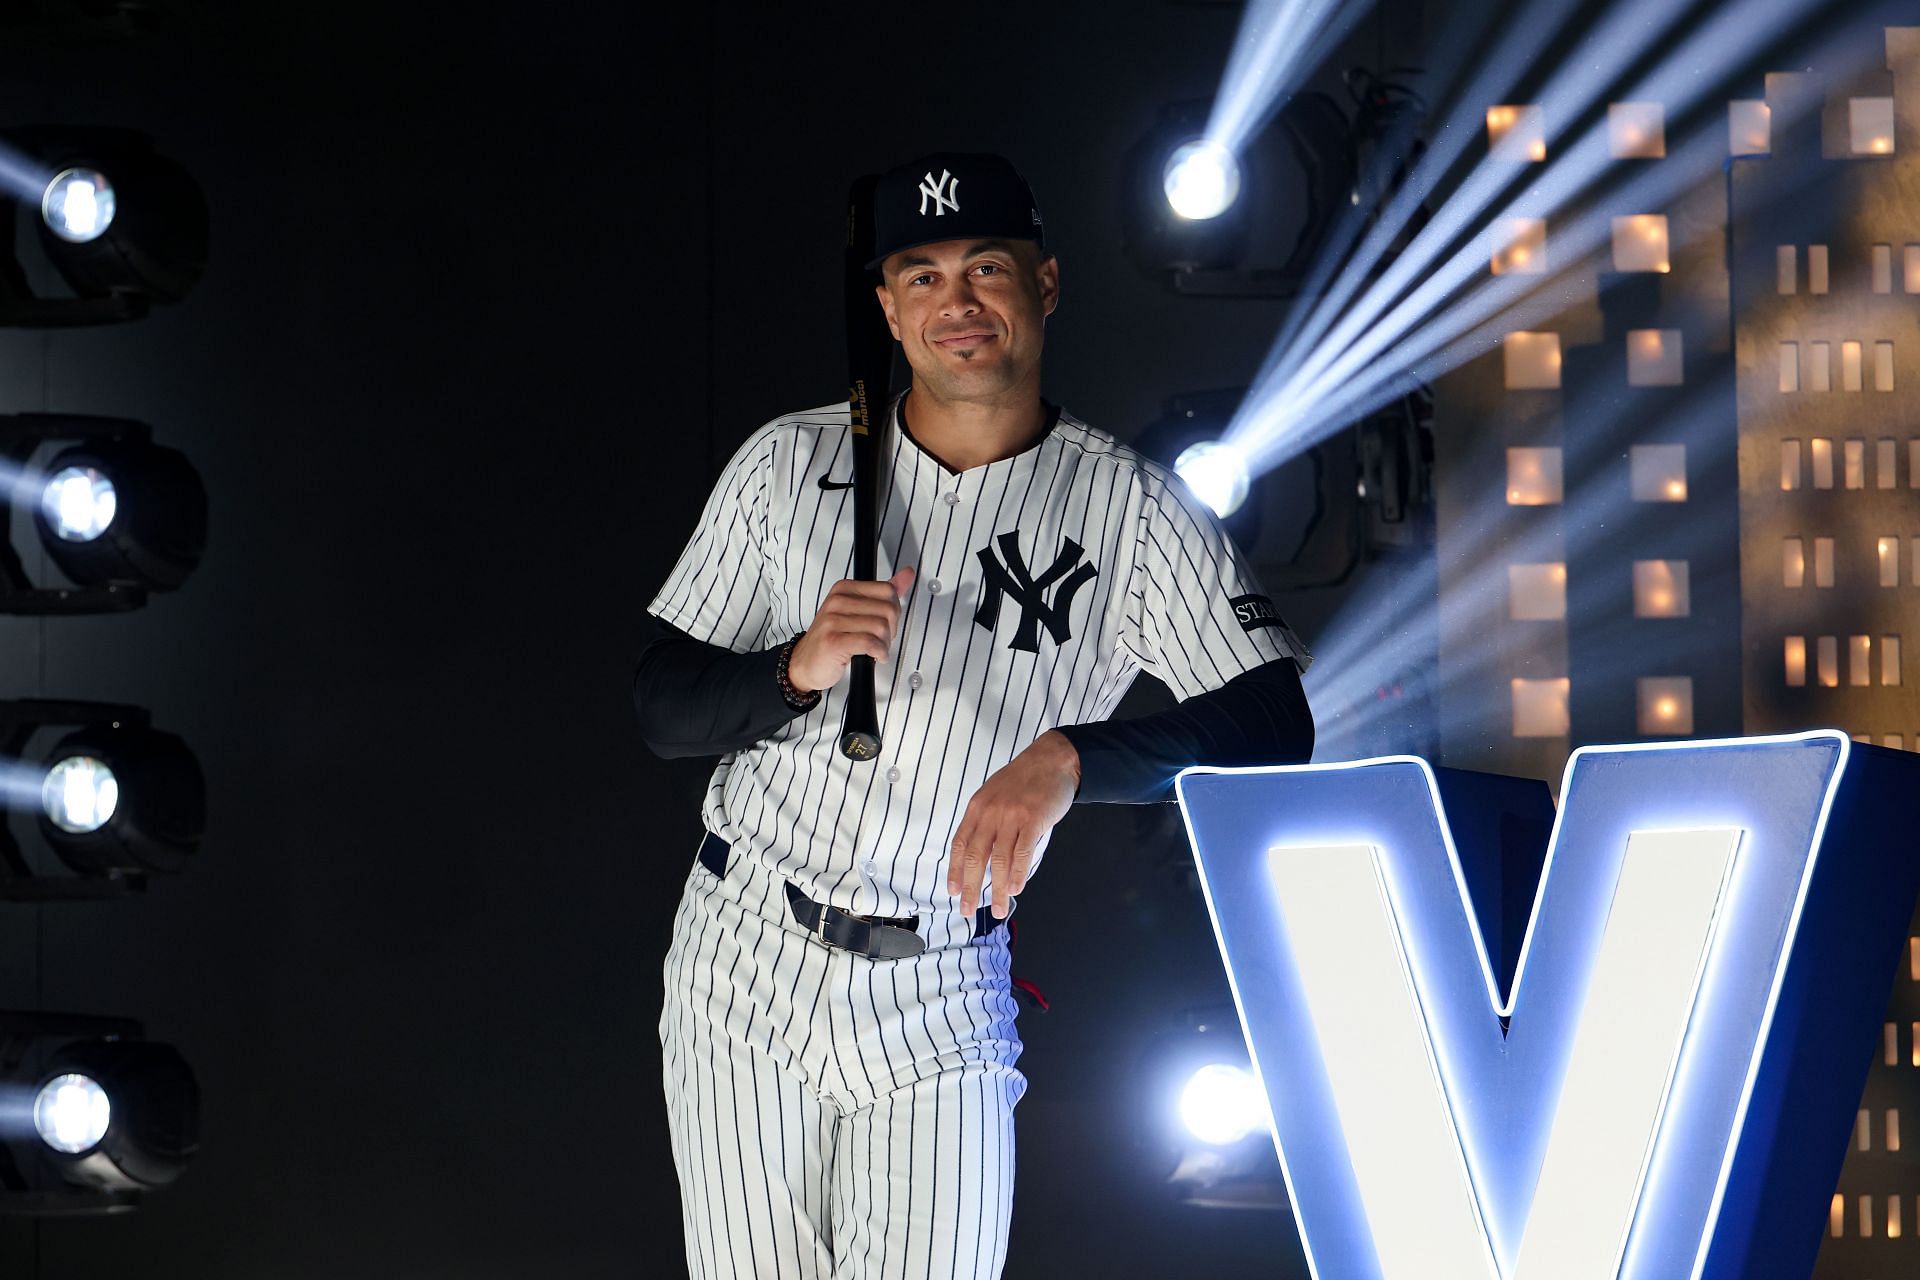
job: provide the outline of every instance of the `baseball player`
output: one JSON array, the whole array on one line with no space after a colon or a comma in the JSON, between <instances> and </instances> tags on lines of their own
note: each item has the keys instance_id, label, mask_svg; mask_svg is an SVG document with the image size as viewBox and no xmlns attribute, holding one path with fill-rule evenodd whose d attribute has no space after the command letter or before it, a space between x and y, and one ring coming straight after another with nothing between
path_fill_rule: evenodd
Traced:
<instances>
[{"instance_id":1,"label":"baseball player","mask_svg":"<svg viewBox=\"0 0 1920 1280\"><path fill-rule=\"evenodd\" d=\"M1212 516L1169 472L1040 397L1043 326L1059 300L1059 272L1028 186L1003 158L939 153L882 176L875 195L877 300L912 369L911 389L892 405L878 451L880 580L850 581L850 415L845 401L779 418L753 433L723 471L688 546L652 605L634 690L644 738L662 756L720 754L704 802L706 832L674 920L660 1032L690 1274L792 1280L996 1277L1004 1264L1013 1178L1013 1109L1024 1091L1004 920L1072 803L1165 800L1182 766L1305 760L1313 729L1298 675L1309 660ZM884 749L878 762L851 762L838 748L848 664L857 653L872 656ZM1159 715L1103 722L1141 670L1166 682L1183 701Z\"/></svg>"}]
</instances>

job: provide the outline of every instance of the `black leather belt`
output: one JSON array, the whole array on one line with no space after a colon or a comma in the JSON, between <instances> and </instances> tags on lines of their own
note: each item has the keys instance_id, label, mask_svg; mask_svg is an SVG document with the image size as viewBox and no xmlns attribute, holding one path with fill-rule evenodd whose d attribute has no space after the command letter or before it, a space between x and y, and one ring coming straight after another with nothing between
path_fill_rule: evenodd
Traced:
<instances>
[{"instance_id":1,"label":"black leather belt","mask_svg":"<svg viewBox=\"0 0 1920 1280\"><path fill-rule=\"evenodd\" d=\"M917 932L918 917L893 918L855 915L830 905L815 903L790 882L784 888L794 919L809 933L831 946L880 959L904 958L925 952L926 942ZM698 861L717 878L725 880L730 846L718 836L708 832L699 848ZM994 917L989 906L982 906L975 915L974 936L979 938L1005 922Z\"/></svg>"}]
</instances>

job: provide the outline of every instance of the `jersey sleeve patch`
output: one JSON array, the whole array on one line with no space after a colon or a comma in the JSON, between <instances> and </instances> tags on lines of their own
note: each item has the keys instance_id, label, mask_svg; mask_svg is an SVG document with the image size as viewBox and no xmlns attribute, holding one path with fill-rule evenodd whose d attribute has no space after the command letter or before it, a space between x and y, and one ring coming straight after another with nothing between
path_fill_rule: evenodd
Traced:
<instances>
[{"instance_id":1,"label":"jersey sleeve patch","mask_svg":"<svg viewBox=\"0 0 1920 1280\"><path fill-rule=\"evenodd\" d=\"M1251 633L1260 628L1270 627L1286 631L1286 625L1268 596L1257 594L1246 594L1230 597L1229 602L1243 631Z\"/></svg>"}]
</instances>

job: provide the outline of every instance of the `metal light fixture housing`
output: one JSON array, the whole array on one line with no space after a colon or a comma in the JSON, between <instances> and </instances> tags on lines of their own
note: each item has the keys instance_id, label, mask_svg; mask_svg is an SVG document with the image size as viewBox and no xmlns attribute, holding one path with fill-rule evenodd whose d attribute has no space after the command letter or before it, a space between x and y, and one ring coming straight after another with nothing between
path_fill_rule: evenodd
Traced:
<instances>
[{"instance_id":1,"label":"metal light fixture housing","mask_svg":"<svg viewBox=\"0 0 1920 1280\"><path fill-rule=\"evenodd\" d=\"M64 1078L82 1078L92 1083L104 1100L105 1122L92 1142L75 1150L64 1150L42 1140L43 1157L63 1180L78 1186L110 1192L142 1192L169 1185L181 1176L198 1147L199 1089L191 1067L173 1046L140 1039L78 1039L61 1047L49 1060L41 1087Z\"/></svg>"},{"instance_id":2,"label":"metal light fixture housing","mask_svg":"<svg viewBox=\"0 0 1920 1280\"><path fill-rule=\"evenodd\" d=\"M80 512L64 513L59 504L35 503L35 524L48 555L63 574L82 587L118 586L161 591L177 589L191 575L203 554L207 535L207 494L199 475L184 454L138 439L90 441L64 449L44 468L50 482L91 489L91 502L82 502Z\"/></svg>"},{"instance_id":3,"label":"metal light fixture housing","mask_svg":"<svg viewBox=\"0 0 1920 1280\"><path fill-rule=\"evenodd\" d=\"M205 826L205 783L198 761L180 738L142 725L94 725L64 736L46 758L50 770L74 760L91 761L111 772L115 793L108 811L96 821L67 821L56 805L43 805L37 821L44 841L70 869L86 877L111 877L182 871L200 846Z\"/></svg>"}]
</instances>

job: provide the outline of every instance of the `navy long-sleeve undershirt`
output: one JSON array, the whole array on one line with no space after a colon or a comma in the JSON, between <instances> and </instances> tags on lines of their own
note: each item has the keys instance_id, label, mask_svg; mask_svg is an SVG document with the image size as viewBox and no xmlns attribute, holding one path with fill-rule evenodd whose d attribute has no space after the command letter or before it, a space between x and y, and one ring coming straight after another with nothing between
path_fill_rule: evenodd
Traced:
<instances>
[{"instance_id":1,"label":"navy long-sleeve undershirt","mask_svg":"<svg viewBox=\"0 0 1920 1280\"><path fill-rule=\"evenodd\" d=\"M1174 775L1189 765L1240 766L1304 761L1312 753L1314 726L1295 663L1288 657L1247 670L1216 689L1187 699L1170 708L1134 719L1058 726L1080 755L1081 781L1076 800L1083 803L1147 803L1171 799ZM642 737L656 754L669 758L721 754L753 744L799 715L781 696L777 681L778 649L739 653L700 641L651 616L646 619L633 690Z\"/></svg>"}]
</instances>

